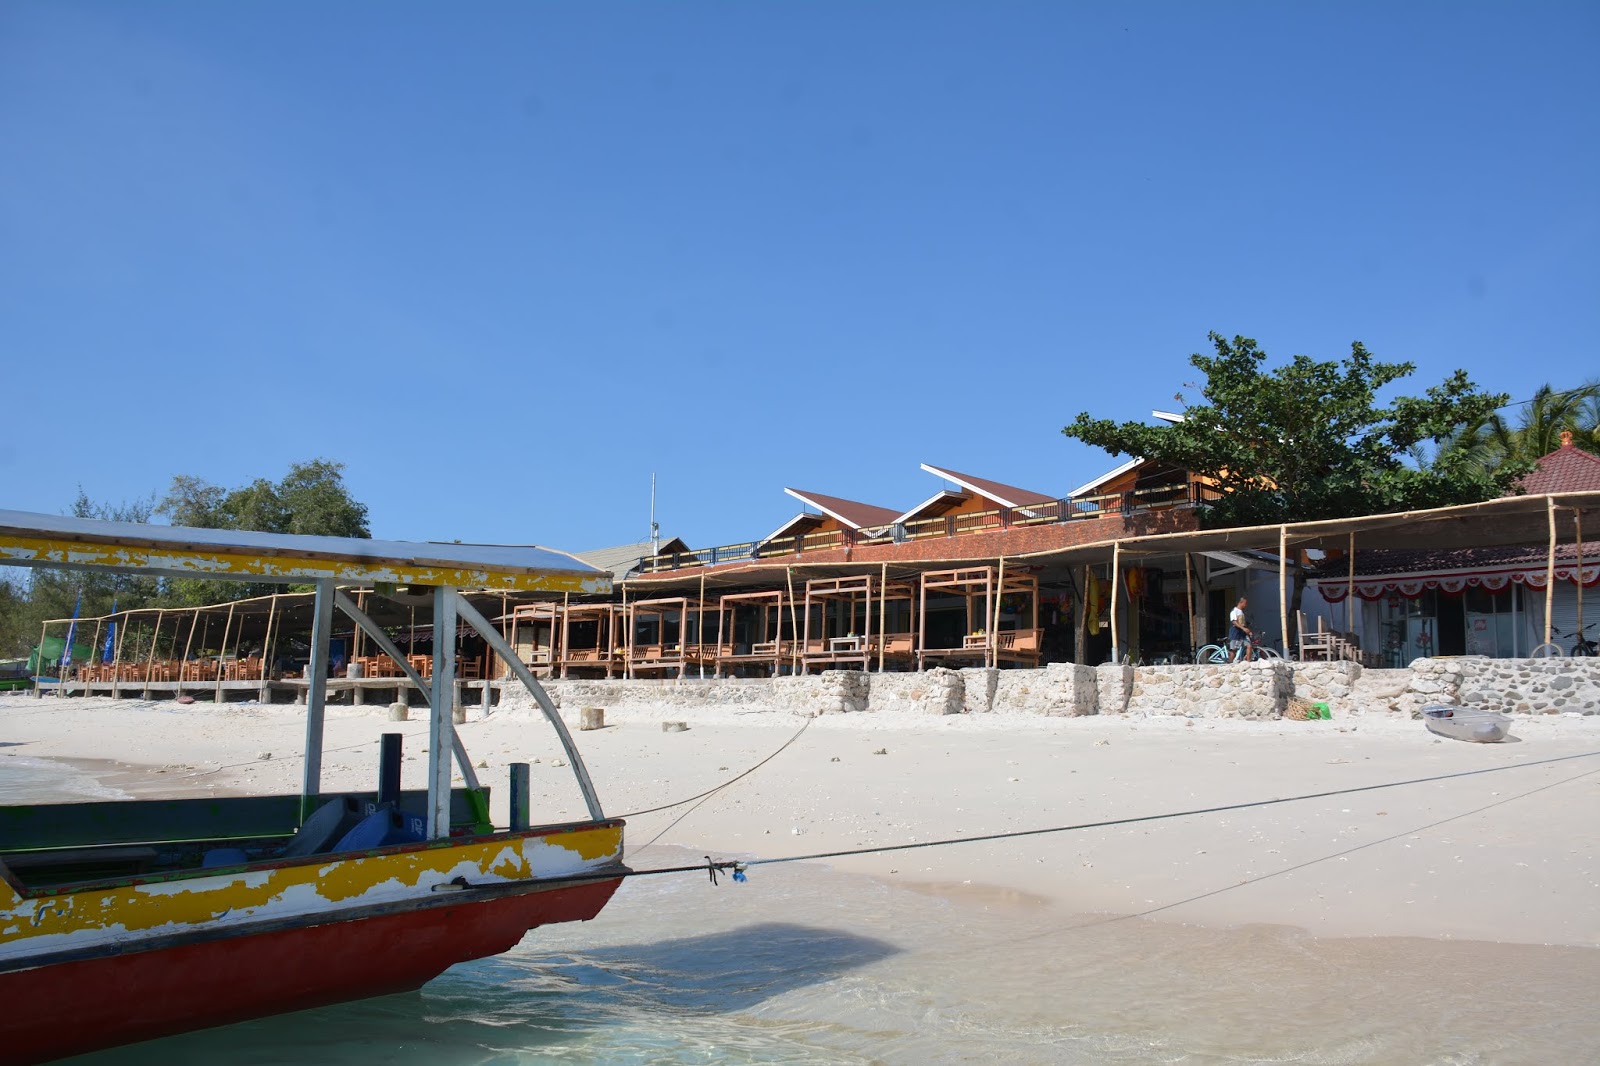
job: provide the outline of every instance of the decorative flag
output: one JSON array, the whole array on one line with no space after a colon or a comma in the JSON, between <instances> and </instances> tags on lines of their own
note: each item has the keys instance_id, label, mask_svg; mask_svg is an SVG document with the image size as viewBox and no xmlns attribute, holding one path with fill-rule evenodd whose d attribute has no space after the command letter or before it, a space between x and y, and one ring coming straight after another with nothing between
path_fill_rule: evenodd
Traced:
<instances>
[{"instance_id":1,"label":"decorative flag","mask_svg":"<svg viewBox=\"0 0 1600 1066\"><path fill-rule=\"evenodd\" d=\"M64 646L60 660L60 665L65 666L70 664L76 625L82 602L82 590L80 586Z\"/></svg>"},{"instance_id":2,"label":"decorative flag","mask_svg":"<svg viewBox=\"0 0 1600 1066\"><path fill-rule=\"evenodd\" d=\"M114 641L117 623L113 620L108 625L102 652L102 662L107 663L112 663L114 654ZM114 617L116 613L116 601L114 597L111 613Z\"/></svg>"}]
</instances>

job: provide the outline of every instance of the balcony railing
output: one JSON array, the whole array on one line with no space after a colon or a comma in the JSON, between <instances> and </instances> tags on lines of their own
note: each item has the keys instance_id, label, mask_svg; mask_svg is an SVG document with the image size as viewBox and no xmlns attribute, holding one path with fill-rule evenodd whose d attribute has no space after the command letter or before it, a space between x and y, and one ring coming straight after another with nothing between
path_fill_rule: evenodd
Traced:
<instances>
[{"instance_id":1,"label":"balcony railing","mask_svg":"<svg viewBox=\"0 0 1600 1066\"><path fill-rule=\"evenodd\" d=\"M767 561L852 546L868 546L1002 531L1011 528L1085 521L1194 506L1219 498L1215 490L1203 485L1172 485L1132 491L1049 501L1044 503L919 519L891 526L858 531L836 530L779 537L760 542L749 542L653 556L642 559L641 572L647 574L742 562Z\"/></svg>"}]
</instances>

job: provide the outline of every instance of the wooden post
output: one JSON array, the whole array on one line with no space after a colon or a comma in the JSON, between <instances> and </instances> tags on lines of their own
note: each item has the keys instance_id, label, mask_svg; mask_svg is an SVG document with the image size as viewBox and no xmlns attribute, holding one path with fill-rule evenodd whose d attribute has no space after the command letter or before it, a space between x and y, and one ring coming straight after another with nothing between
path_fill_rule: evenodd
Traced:
<instances>
[{"instance_id":1,"label":"wooden post","mask_svg":"<svg viewBox=\"0 0 1600 1066\"><path fill-rule=\"evenodd\" d=\"M1575 648L1580 646L1584 638L1583 605L1583 570L1584 560L1581 527L1581 512L1574 507L1574 521L1576 545L1576 570L1575 574L1576 596L1576 619L1575 623L1576 639L1579 643Z\"/></svg>"},{"instance_id":2,"label":"wooden post","mask_svg":"<svg viewBox=\"0 0 1600 1066\"><path fill-rule=\"evenodd\" d=\"M44 649L48 626L47 622L41 624L41 637L35 658L35 676L41 678L45 676L44 665L45 653ZM42 698L44 690L41 683L35 682L35 698Z\"/></svg>"},{"instance_id":3,"label":"wooden post","mask_svg":"<svg viewBox=\"0 0 1600 1066\"><path fill-rule=\"evenodd\" d=\"M275 641L277 638L276 621L276 607L279 594L275 592L270 595L269 614L265 635L262 642L261 667L262 676L260 680L259 698L262 703L271 702L271 691L269 687L272 672L271 665L274 660Z\"/></svg>"},{"instance_id":4,"label":"wooden post","mask_svg":"<svg viewBox=\"0 0 1600 1066\"><path fill-rule=\"evenodd\" d=\"M919 597L918 622L916 657L919 671L926 669L925 657L926 643L926 599L927 595L926 580L927 576L926 572L921 572L918 577Z\"/></svg>"},{"instance_id":5,"label":"wooden post","mask_svg":"<svg viewBox=\"0 0 1600 1066\"><path fill-rule=\"evenodd\" d=\"M884 672L887 637L886 633L887 595L887 566L886 562L881 565L880 580L879 650L878 663L878 673Z\"/></svg>"},{"instance_id":6,"label":"wooden post","mask_svg":"<svg viewBox=\"0 0 1600 1066\"><path fill-rule=\"evenodd\" d=\"M147 657L146 669L142 697L147 700L150 698L150 685L156 651L161 625L164 618L164 609L158 609L156 622L152 637L151 649Z\"/></svg>"},{"instance_id":7,"label":"wooden post","mask_svg":"<svg viewBox=\"0 0 1600 1066\"><path fill-rule=\"evenodd\" d=\"M996 582L996 593L993 598L991 620L989 631L989 644L988 655L990 668L998 668L998 625L1004 591L1005 568L1006 562L1003 555L999 559L998 576Z\"/></svg>"},{"instance_id":8,"label":"wooden post","mask_svg":"<svg viewBox=\"0 0 1600 1066\"><path fill-rule=\"evenodd\" d=\"M225 699L223 692L223 680L225 668L225 658L227 636L231 628L236 602L230 602L228 614L223 635L219 644L217 663L217 674L214 691L214 702L223 703Z\"/></svg>"},{"instance_id":9,"label":"wooden post","mask_svg":"<svg viewBox=\"0 0 1600 1066\"><path fill-rule=\"evenodd\" d=\"M1188 611L1189 658L1193 658L1199 647L1195 637L1196 631L1196 619L1193 580L1192 553L1185 552L1185 566L1186 588Z\"/></svg>"},{"instance_id":10,"label":"wooden post","mask_svg":"<svg viewBox=\"0 0 1600 1066\"><path fill-rule=\"evenodd\" d=\"M1552 605L1554 582L1554 558L1556 547L1556 530L1555 505L1552 498L1547 495L1548 540L1544 632L1543 643L1550 643L1552 632Z\"/></svg>"},{"instance_id":11,"label":"wooden post","mask_svg":"<svg viewBox=\"0 0 1600 1066\"><path fill-rule=\"evenodd\" d=\"M800 625L796 615L796 605L792 570L792 566L785 565L791 620L791 645L793 649L791 665L791 674L799 673L800 650L802 646L800 638ZM809 633L809 610L807 610L807 617L805 627Z\"/></svg>"},{"instance_id":12,"label":"wooden post","mask_svg":"<svg viewBox=\"0 0 1600 1066\"><path fill-rule=\"evenodd\" d=\"M191 620L191 626L186 641L183 656L179 663L178 690L180 694L184 691L184 672L192 649L195 632L199 622L200 608L195 608Z\"/></svg>"},{"instance_id":13,"label":"wooden post","mask_svg":"<svg viewBox=\"0 0 1600 1066\"><path fill-rule=\"evenodd\" d=\"M564 680L568 675L567 652L570 630L570 590L563 594L559 642L560 646L558 651L556 629L552 621L551 645L552 664L560 662L560 675ZM598 650L604 655L607 666L606 677L611 677L611 666L614 659L615 631L615 617L609 610L605 615L596 617L596 637ZM535 645L537 640L537 630L535 626ZM552 677L555 671L552 665Z\"/></svg>"},{"instance_id":14,"label":"wooden post","mask_svg":"<svg viewBox=\"0 0 1600 1066\"><path fill-rule=\"evenodd\" d=\"M112 692L113 696L120 695L120 675L121 657L126 638L130 617L128 613L124 612L123 622L119 627L116 646L114 650Z\"/></svg>"},{"instance_id":15,"label":"wooden post","mask_svg":"<svg viewBox=\"0 0 1600 1066\"><path fill-rule=\"evenodd\" d=\"M103 618L97 618L96 622L94 638L91 648L91 653L89 661L91 663L100 658L100 642L99 638L103 622ZM88 680L85 678L84 687L84 696L89 695Z\"/></svg>"},{"instance_id":16,"label":"wooden post","mask_svg":"<svg viewBox=\"0 0 1600 1066\"><path fill-rule=\"evenodd\" d=\"M1355 595L1354 590L1355 568L1355 534L1353 530L1349 535L1348 551L1347 596L1347 628L1353 639L1355 636L1355 631L1353 611Z\"/></svg>"},{"instance_id":17,"label":"wooden post","mask_svg":"<svg viewBox=\"0 0 1600 1066\"><path fill-rule=\"evenodd\" d=\"M1113 543L1112 584L1110 602L1110 633L1112 645L1112 662L1119 664L1121 660L1118 627L1118 600L1121 586L1120 575L1120 540Z\"/></svg>"},{"instance_id":18,"label":"wooden post","mask_svg":"<svg viewBox=\"0 0 1600 1066\"><path fill-rule=\"evenodd\" d=\"M702 565L699 577L699 588L698 609L696 613L696 645L700 679L705 679L704 648L704 639L705 620L704 616L705 604L705 569ZM686 632L683 638L682 652L687 655L688 650ZM687 622L687 613L684 622Z\"/></svg>"},{"instance_id":19,"label":"wooden post","mask_svg":"<svg viewBox=\"0 0 1600 1066\"><path fill-rule=\"evenodd\" d=\"M1082 569L1082 581L1078 588L1074 590L1074 663L1085 666L1087 629L1087 595L1091 573L1090 567L1086 564Z\"/></svg>"},{"instance_id":20,"label":"wooden post","mask_svg":"<svg viewBox=\"0 0 1600 1066\"><path fill-rule=\"evenodd\" d=\"M1286 658L1290 657L1289 628L1287 609L1286 569L1287 563L1287 525L1280 525L1279 552L1280 557L1279 576L1279 595L1281 650Z\"/></svg>"}]
</instances>

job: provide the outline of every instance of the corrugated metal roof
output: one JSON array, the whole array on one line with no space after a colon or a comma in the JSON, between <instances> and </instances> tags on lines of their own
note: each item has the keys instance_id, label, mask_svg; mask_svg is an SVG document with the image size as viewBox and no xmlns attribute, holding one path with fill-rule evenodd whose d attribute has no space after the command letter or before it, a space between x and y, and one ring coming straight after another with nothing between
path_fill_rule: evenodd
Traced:
<instances>
[{"instance_id":1,"label":"corrugated metal roof","mask_svg":"<svg viewBox=\"0 0 1600 1066\"><path fill-rule=\"evenodd\" d=\"M129 523L0 510L0 562L22 565L107 569L257 581L301 581L330 578L351 582L609 592L609 576L569 554L537 546L388 541Z\"/></svg>"},{"instance_id":2,"label":"corrugated metal roof","mask_svg":"<svg viewBox=\"0 0 1600 1066\"><path fill-rule=\"evenodd\" d=\"M642 560L657 554L666 554L690 551L679 538L670 538L659 542L659 553L650 540L629 544L574 553L577 558L597 568L610 572L614 580L624 580L630 573L638 568Z\"/></svg>"}]
</instances>

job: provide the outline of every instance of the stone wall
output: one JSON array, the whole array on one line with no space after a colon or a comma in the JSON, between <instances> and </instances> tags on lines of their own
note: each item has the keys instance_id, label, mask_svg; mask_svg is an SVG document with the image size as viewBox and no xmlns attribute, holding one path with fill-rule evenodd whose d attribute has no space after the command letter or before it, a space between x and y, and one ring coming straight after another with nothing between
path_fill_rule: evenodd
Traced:
<instances>
[{"instance_id":1,"label":"stone wall","mask_svg":"<svg viewBox=\"0 0 1600 1066\"><path fill-rule=\"evenodd\" d=\"M939 715L970 713L1065 716L1134 714L1263 720L1281 716L1291 695L1328 703L1335 717L1368 714L1400 714L1416 717L1424 704L1439 702L1511 713L1600 713L1600 659L1511 660L1465 657L1452 659L1418 659L1407 669L1365 669L1353 663L1263 661L1236 665L1144 666L1051 664L1035 670L934 669L919 673L869 673L845 671L773 679L554 681L544 683L558 707L740 708L809 714L882 712ZM532 701L516 682L497 682L503 707L532 707Z\"/></svg>"},{"instance_id":2,"label":"stone wall","mask_svg":"<svg viewBox=\"0 0 1600 1066\"><path fill-rule=\"evenodd\" d=\"M1214 718L1270 719L1281 715L1293 686L1292 676L1282 663L1266 661L1248 663L1137 667L1134 671L1127 712Z\"/></svg>"}]
</instances>

